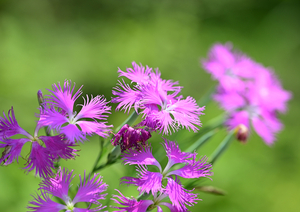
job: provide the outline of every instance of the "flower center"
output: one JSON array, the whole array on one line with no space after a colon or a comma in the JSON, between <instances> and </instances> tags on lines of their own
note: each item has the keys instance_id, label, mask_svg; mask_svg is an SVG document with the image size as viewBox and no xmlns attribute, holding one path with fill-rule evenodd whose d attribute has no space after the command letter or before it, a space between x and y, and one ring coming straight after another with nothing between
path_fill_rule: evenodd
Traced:
<instances>
[{"instance_id":1,"label":"flower center","mask_svg":"<svg viewBox=\"0 0 300 212\"><path fill-rule=\"evenodd\" d=\"M229 76L233 78L236 78L237 77L233 72L231 69L226 69L225 71L225 75Z\"/></svg>"},{"instance_id":2,"label":"flower center","mask_svg":"<svg viewBox=\"0 0 300 212\"><path fill-rule=\"evenodd\" d=\"M74 124L75 125L78 119L76 116L76 111L74 114L73 112L70 116L69 114L69 122L70 124Z\"/></svg>"},{"instance_id":3,"label":"flower center","mask_svg":"<svg viewBox=\"0 0 300 212\"><path fill-rule=\"evenodd\" d=\"M245 108L246 110L249 114L250 118L253 118L259 116L259 108L258 106L250 105Z\"/></svg>"},{"instance_id":4,"label":"flower center","mask_svg":"<svg viewBox=\"0 0 300 212\"><path fill-rule=\"evenodd\" d=\"M69 199L66 203L67 210L73 212L73 211L75 208L73 202Z\"/></svg>"}]
</instances>

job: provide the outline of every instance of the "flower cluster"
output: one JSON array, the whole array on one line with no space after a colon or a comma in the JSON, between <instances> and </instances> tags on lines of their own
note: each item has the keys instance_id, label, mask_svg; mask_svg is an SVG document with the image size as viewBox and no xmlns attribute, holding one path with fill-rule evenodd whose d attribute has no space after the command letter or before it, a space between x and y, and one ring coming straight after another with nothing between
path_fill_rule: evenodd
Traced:
<instances>
[{"instance_id":1,"label":"flower cluster","mask_svg":"<svg viewBox=\"0 0 300 212\"><path fill-rule=\"evenodd\" d=\"M63 210L63 211L82 212L86 212L99 211L106 207L101 205L98 200L105 199L106 194L100 194L106 190L108 185L102 182L102 178L99 174L95 174L91 179L90 176L86 179L85 173L83 178L83 180L79 174L80 181L80 185L78 186L78 190L73 200L69 195L69 189L72 181L75 175L72 177L73 170L70 172L64 169L59 168L58 172L54 178L47 178L42 181L39 189L41 194L36 196L33 201L29 203L33 206L28 206L29 210L39 212L37 211L57 212ZM88 203L88 208L81 208L75 207L75 203L84 202ZM60 198L64 204L59 203L54 201L53 198L54 197ZM99 206L91 208L93 204L97 205Z\"/></svg>"},{"instance_id":2,"label":"flower cluster","mask_svg":"<svg viewBox=\"0 0 300 212\"><path fill-rule=\"evenodd\" d=\"M145 193L149 194L151 192L153 200L139 200L127 198L121 194L121 196L113 196L121 200L113 199L116 203L123 205L123 207L115 207L124 211L145 211L148 207L153 208L157 207L158 211L162 211L159 205L164 205L168 207L173 211L187 211L187 205L192 206L198 199L196 194L192 193L192 190L185 189L181 183L178 177L189 178L207 177L212 175L211 169L212 169L211 164L206 164L206 156L200 160L196 160L196 153L182 152L176 142L165 140L163 144L169 161L164 169L164 171L159 163L154 157L151 152L151 147L146 147L139 151L129 150L121 156L125 164L138 165L137 170L139 173L137 178L133 177L123 177L121 182L125 184L138 186L138 190L141 194ZM159 172L152 172L148 170L148 165L153 165L158 168ZM170 169L176 164L180 165L183 167L173 170ZM163 202L163 200L168 197L172 203Z\"/></svg>"},{"instance_id":3,"label":"flower cluster","mask_svg":"<svg viewBox=\"0 0 300 212\"><path fill-rule=\"evenodd\" d=\"M36 175L45 178L53 175L54 162L58 161L60 158L65 159L73 159L76 155L77 150L73 149L75 145L75 141L80 141L85 140L87 135L97 134L104 137L106 136L109 128L104 122L98 122L97 119L103 120L106 116L102 113L109 113L110 107L106 106L107 103L103 97L97 96L89 100L88 97L82 106L81 111L77 114L73 112L74 102L82 93L80 89L73 95L74 86L72 90L69 82L65 81L63 89L59 84L53 86L54 91L48 90L53 94L44 100L40 90L38 93L38 99L41 104L39 118L33 136L20 127L15 117L13 108L10 109L7 117L4 112L2 117L0 117L0 144L0 148L4 148L0 162L6 165L18 160L21 155L21 151L25 143L31 143L31 151L28 157L25 169L29 171L36 170ZM38 135L39 130L44 127L57 130L58 135L53 135L41 136ZM12 138L16 135L22 135L22 138ZM83 118L89 118L93 120L86 120L78 120Z\"/></svg>"},{"instance_id":4,"label":"flower cluster","mask_svg":"<svg viewBox=\"0 0 300 212\"><path fill-rule=\"evenodd\" d=\"M170 134L171 132L179 129L179 127L183 127L197 131L198 129L195 125L201 126L199 117L204 109L204 107L199 107L196 103L195 99L189 96L185 100L179 94L182 87L177 86L178 82L174 82L170 80L165 80L161 79L158 69L154 72L152 68L140 66L133 62L133 68L127 68L126 71L118 70L120 74L119 76L123 76L129 79L134 84L133 89L123 81L119 81L118 86L114 87L113 94L117 96L112 99L112 103L119 103L116 109L123 109L128 112L133 107L137 113L141 113L143 116L143 120L140 124L154 130L158 130L164 134Z\"/></svg>"},{"instance_id":5,"label":"flower cluster","mask_svg":"<svg viewBox=\"0 0 300 212\"><path fill-rule=\"evenodd\" d=\"M285 112L286 108L286 103L291 97L291 93L284 90L272 70L264 67L262 65L255 62L245 55L232 50L232 46L229 44L224 45L216 44L211 49L208 59L203 61L203 68L211 74L214 79L218 80L219 84L214 99L228 112L229 117L226 123L231 130L241 124L250 129L250 122L257 133L269 145L273 143L275 139L275 134L283 127L277 117L277 112Z\"/></svg>"},{"instance_id":6,"label":"flower cluster","mask_svg":"<svg viewBox=\"0 0 300 212\"><path fill-rule=\"evenodd\" d=\"M100 211L105 208L99 201L105 198L108 185L103 183L101 175L94 173L116 162L120 157L124 165L136 165L137 176L122 176L121 180L122 184L137 186L140 198L126 197L116 189L120 193L110 198L119 206L110 206L121 212L145 212L155 210L162 212L165 206L173 212L185 212L200 200L194 190L189 190L198 180L212 177L212 164L221 154L225 150L235 132L238 140L246 141L249 135L250 123L258 134L270 145L274 142L276 133L283 127L277 117L277 112L286 112L286 103L291 97L291 93L283 89L279 81L271 70L255 62L243 54L233 51L230 44L222 45L217 43L210 51L209 58L203 61L203 66L219 83L213 97L229 115L226 124L232 130L213 154L209 164L206 157L197 159L197 152L183 152L176 142L164 139L163 145L168 161L164 168L153 155L151 146L148 142L152 132L157 131L165 136L182 128L196 132L201 124L199 117L205 108L198 106L194 98L190 97L184 98L180 95L182 87L171 80L163 80L159 71L132 62L133 68L127 68L125 72L119 69L119 77L124 77L132 82L128 85L124 80L118 81L118 85L112 90L113 95L112 102L118 104L116 110L124 110L129 113L132 107L134 112L117 133L113 134L111 130L112 125L107 125L106 119L111 109L104 97L99 95L84 98L79 111L75 107L75 103L82 94L82 85L76 92L74 84L67 80L62 84L53 84L52 89L48 89L49 95L43 96L42 92L38 91L39 110L38 119L33 135L20 127L16 119L13 107L0 118L0 148L3 148L0 164L8 165L19 160L24 145L31 144L30 151L24 159L27 161L24 168L29 172L35 169L35 174L42 178L39 189L40 193L33 196L34 200L30 201L27 208L31 211L40 212L56 212L60 211L73 212L85 212ZM78 151L75 146L86 141L88 136L96 135L106 138L101 144L101 149L91 172L87 177L85 172L83 178L79 175L80 181L76 193L71 191L71 183L74 177L73 172L63 169L56 164L60 159L74 159ZM195 150L211 138L218 125L212 126L211 131L201 137L187 149ZM130 126L135 120L142 113L142 121L134 126ZM108 153L108 138L115 147ZM41 128L46 128L46 135L38 135ZM182 177L186 180L193 179L186 186L181 181ZM100 164L105 153L107 157L106 163ZM85 203L87 207L82 208Z\"/></svg>"}]
</instances>

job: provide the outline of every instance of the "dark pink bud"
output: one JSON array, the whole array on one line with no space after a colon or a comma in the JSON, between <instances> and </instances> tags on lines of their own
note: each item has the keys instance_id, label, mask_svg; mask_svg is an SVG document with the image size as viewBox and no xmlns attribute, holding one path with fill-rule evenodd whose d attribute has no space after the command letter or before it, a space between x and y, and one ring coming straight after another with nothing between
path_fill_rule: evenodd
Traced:
<instances>
[{"instance_id":1,"label":"dark pink bud","mask_svg":"<svg viewBox=\"0 0 300 212\"><path fill-rule=\"evenodd\" d=\"M235 131L237 140L241 142L242 143L246 143L249 136L249 130L244 124L240 124L236 127Z\"/></svg>"}]
</instances>

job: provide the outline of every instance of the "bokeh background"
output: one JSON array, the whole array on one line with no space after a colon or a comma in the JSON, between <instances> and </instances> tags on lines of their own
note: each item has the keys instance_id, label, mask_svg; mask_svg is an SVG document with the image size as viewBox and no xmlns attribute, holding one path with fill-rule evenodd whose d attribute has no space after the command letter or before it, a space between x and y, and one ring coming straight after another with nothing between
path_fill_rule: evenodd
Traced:
<instances>
[{"instance_id":1,"label":"bokeh background","mask_svg":"<svg viewBox=\"0 0 300 212\"><path fill-rule=\"evenodd\" d=\"M154 68L159 67L163 78L181 82L183 95L200 99L215 83L199 64L200 58L205 58L210 47L217 42L225 43L229 41L233 43L234 47L244 52L258 62L274 69L285 89L292 91L293 95L287 114L279 116L286 127L278 136L277 142L270 148L254 133L247 144L233 143L228 150L214 166L213 180L206 183L227 191L227 196L219 196L203 193L199 196L202 200L191 211L212 211L216 212L255 211L273 212L286 211L300 211L300 154L299 129L300 107L299 78L300 56L300 1L278 0L190 0L186 1L176 0L151 1L139 0L92 0L88 1L76 0L0 0L0 109L6 113L13 105L19 125L29 132L34 132L37 108L36 92L40 89L46 93L45 88L50 88L53 83L62 82L66 79L76 82L76 88L83 84L83 94L102 94L111 100L111 88L116 85L118 67L124 70L134 61ZM33 173L24 174L24 160L20 160L20 164L15 163L5 167L0 167L0 211L15 212L26 211L26 205L38 188L39 179L34 177ZM89 142L80 145L80 156L73 161L63 161L62 165L74 170L75 174L83 174L84 170L90 171L99 150L97 138L92 137ZM118 185L119 179L125 173L134 175L134 169L115 164L101 171L105 182L110 185L109 194L116 193L113 189ZM220 131L211 142L198 151L199 155L210 155L225 135L225 131ZM201 117L203 127L211 119L222 112L215 102L206 104L206 115ZM128 116L122 112L114 112L109 119L109 123L118 126ZM133 189L122 185L116 187L129 196L138 194ZM151 139L156 150L162 140L158 135ZM183 145L192 141L177 141Z\"/></svg>"}]
</instances>

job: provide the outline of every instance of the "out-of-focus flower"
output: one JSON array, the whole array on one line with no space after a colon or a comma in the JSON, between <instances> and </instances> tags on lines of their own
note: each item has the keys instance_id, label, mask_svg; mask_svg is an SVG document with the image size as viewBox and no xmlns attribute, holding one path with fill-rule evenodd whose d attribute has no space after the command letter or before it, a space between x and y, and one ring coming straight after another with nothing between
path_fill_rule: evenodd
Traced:
<instances>
[{"instance_id":1,"label":"out-of-focus flower","mask_svg":"<svg viewBox=\"0 0 300 212\"><path fill-rule=\"evenodd\" d=\"M275 134L281 130L282 125L277 117L277 112L286 112L286 103L291 97L291 93L283 89L280 82L275 75L273 71L255 62L241 53L233 52L232 47L228 44L224 45L216 44L212 49L209 56L209 60L203 61L203 67L212 74L214 78L218 80L220 84L218 85L216 95L215 93L214 98L228 114L228 118L226 124L231 130L242 124L248 129L250 129L250 122L257 133L262 137L266 144L271 145L275 140Z\"/></svg>"},{"instance_id":2,"label":"out-of-focus flower","mask_svg":"<svg viewBox=\"0 0 300 212\"><path fill-rule=\"evenodd\" d=\"M99 200L104 199L107 194L102 194L107 188L107 184L103 183L102 178L99 174L95 174L91 179L89 175L88 180L84 174L83 180L79 174L80 184L77 193L73 199L70 198L69 193L70 184L74 177L72 174L73 171L69 172L64 169L62 171L60 167L55 178L48 178L44 179L40 185L41 194L34 197L34 200L29 202L32 206L28 206L29 210L38 212L42 211L53 212L63 211L82 212L89 212L100 211L106 207L99 203ZM75 207L75 204L79 202L85 202L89 204L88 208L81 208ZM64 204L53 201L53 197L60 198ZM98 205L92 208L92 204Z\"/></svg>"},{"instance_id":3,"label":"out-of-focus flower","mask_svg":"<svg viewBox=\"0 0 300 212\"><path fill-rule=\"evenodd\" d=\"M118 209L123 209L134 210L127 208L134 207L140 208L146 207L145 204L152 207L156 207L164 198L168 197L171 201L170 207L174 208L178 211L186 211L187 209L186 205L191 206L197 201L197 194L194 194L189 190L184 189L178 177L189 178L207 177L212 175L211 169L212 169L211 164L207 164L205 157L200 160L196 160L196 153L182 152L177 144L172 141L165 140L164 147L169 161L163 171L162 168L158 161L153 157L150 146L138 151L130 149L121 156L124 163L132 165L134 164L138 165L137 170L139 173L137 178L133 177L122 177L122 183L138 186L138 192L143 193L152 194L154 198L153 202L138 202L135 200L131 200L127 199L123 196L119 197L124 203L125 207L121 207ZM158 168L159 172L154 172L148 171L147 165L153 165ZM181 164L182 167L175 170L170 169L176 164ZM129 205L128 201L133 201L134 205ZM121 203L115 200L116 202Z\"/></svg>"},{"instance_id":4,"label":"out-of-focus flower","mask_svg":"<svg viewBox=\"0 0 300 212\"><path fill-rule=\"evenodd\" d=\"M145 146L146 145L146 141L151 137L151 134L149 130L141 128L137 128L131 127L127 124L125 124L113 137L111 141L114 146L120 145L120 147L122 152L128 149L133 148L139 150Z\"/></svg>"},{"instance_id":5,"label":"out-of-focus flower","mask_svg":"<svg viewBox=\"0 0 300 212\"><path fill-rule=\"evenodd\" d=\"M212 75L213 79L218 80L222 88L228 91L232 90L234 91L239 90L243 90L248 81L253 79L254 75L253 70L253 64L250 58L242 54L237 52L233 52L231 43L224 44L226 45L219 44L215 44L210 50L208 59L202 61L203 67L206 71Z\"/></svg>"},{"instance_id":6,"label":"out-of-focus flower","mask_svg":"<svg viewBox=\"0 0 300 212\"><path fill-rule=\"evenodd\" d=\"M53 85L53 90L48 90L52 93L45 100L44 110L40 116L40 122L43 126L47 126L51 129L55 129L57 132L65 134L67 138L71 143L75 143L75 141L81 141L86 140L86 135L98 134L98 135L103 137L107 137L111 126L106 125L106 122L98 122L98 120L105 120L107 116L105 113L110 113L111 106L107 106L107 102L103 96L92 97L90 101L88 95L86 99L85 99L80 111L78 114L73 110L75 102L82 93L81 86L77 92L73 95L75 84L72 89L71 82L66 80L62 88L60 83ZM81 120L83 119L91 119L89 120Z\"/></svg>"},{"instance_id":7,"label":"out-of-focus flower","mask_svg":"<svg viewBox=\"0 0 300 212\"><path fill-rule=\"evenodd\" d=\"M45 178L53 175L52 168L54 168L54 161L59 158L68 159L73 159L76 155L76 150L71 148L75 145L68 144L68 142L63 134L53 136L38 136L38 132L41 126L38 122L33 136L20 127L15 117L13 108L11 108L8 113L8 118L3 112L3 117L0 117L0 141L3 143L0 143L0 148L5 148L0 159L0 163L3 163L4 165L8 165L17 160L21 155L21 151L25 143L30 142L32 144L30 154L27 160L27 166L23 169L28 169L28 172L34 169L36 170L35 174ZM15 135L22 135L26 138L10 138Z\"/></svg>"},{"instance_id":8,"label":"out-of-focus flower","mask_svg":"<svg viewBox=\"0 0 300 212\"><path fill-rule=\"evenodd\" d=\"M120 76L124 76L131 80L134 84L133 89L123 81L119 81L118 86L114 87L113 94L117 96L112 99L112 103L119 103L116 109L122 109L129 112L129 110L133 107L137 113L141 113L144 119L140 125L148 126L153 129L158 130L164 134L169 134L173 131L177 130L181 127L183 127L197 131L198 129L195 125L201 126L199 116L203 114L204 107L199 107L196 103L195 99L189 96L185 99L178 95L181 90L181 86L175 86L179 83L168 80L161 80L158 68L155 73L152 68L140 66L133 62L133 69L127 68L126 72L119 70Z\"/></svg>"}]
</instances>

